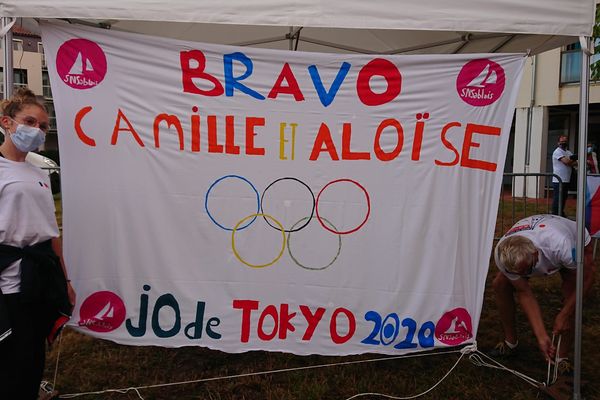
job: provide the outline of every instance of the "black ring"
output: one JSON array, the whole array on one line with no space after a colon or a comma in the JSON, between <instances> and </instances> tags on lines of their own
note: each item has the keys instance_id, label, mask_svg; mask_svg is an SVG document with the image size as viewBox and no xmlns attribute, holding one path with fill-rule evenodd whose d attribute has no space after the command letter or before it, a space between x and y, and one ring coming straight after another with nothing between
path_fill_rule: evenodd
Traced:
<instances>
[{"instance_id":1,"label":"black ring","mask_svg":"<svg viewBox=\"0 0 600 400\"><path fill-rule=\"evenodd\" d=\"M295 229L285 230L283 231L287 233L296 232L302 229L308 225L311 221L315 211L316 204L316 200L314 194L308 185L296 178L292 177L284 177L276 180L269 184L264 190L261 196L260 205L261 213L265 215L263 208L264 201L264 196L268 189L276 183L283 180L293 180L298 182L307 188L312 197L313 203L311 212L308 218L306 223ZM268 219L263 216L263 218L268 225L277 230L280 231L282 230L271 224Z\"/></svg>"}]
</instances>

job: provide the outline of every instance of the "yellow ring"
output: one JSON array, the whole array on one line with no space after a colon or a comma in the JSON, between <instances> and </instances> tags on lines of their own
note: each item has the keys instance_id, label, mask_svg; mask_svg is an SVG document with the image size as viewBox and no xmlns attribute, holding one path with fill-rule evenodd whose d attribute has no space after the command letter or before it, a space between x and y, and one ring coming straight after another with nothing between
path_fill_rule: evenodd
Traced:
<instances>
[{"instance_id":1,"label":"yellow ring","mask_svg":"<svg viewBox=\"0 0 600 400\"><path fill-rule=\"evenodd\" d=\"M246 265L253 268L262 268L270 266L276 263L282 256L284 252L286 244L286 236L285 231L281 223L271 216L266 214L258 213L260 214L253 214L246 217L239 221L233 229L232 232L232 249L236 258L241 262ZM269 218L279 227L282 234L283 240L281 250L279 254L274 260L269 263L261 265L254 265L247 262L243 260L237 251L235 247L235 234L240 225L241 225L249 219L261 216L265 218Z\"/></svg>"}]
</instances>

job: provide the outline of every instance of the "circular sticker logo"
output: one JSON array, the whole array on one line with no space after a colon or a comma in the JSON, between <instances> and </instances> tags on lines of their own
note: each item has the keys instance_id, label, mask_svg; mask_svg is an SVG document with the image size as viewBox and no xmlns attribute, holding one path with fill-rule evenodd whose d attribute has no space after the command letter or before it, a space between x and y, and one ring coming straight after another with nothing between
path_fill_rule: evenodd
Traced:
<instances>
[{"instance_id":1,"label":"circular sticker logo","mask_svg":"<svg viewBox=\"0 0 600 400\"><path fill-rule=\"evenodd\" d=\"M115 330L124 322L126 311L125 305L121 298L114 293L109 291L101 291L91 294L82 304L80 310L80 319L78 325L89 329L96 332L109 332Z\"/></svg>"},{"instance_id":2,"label":"circular sticker logo","mask_svg":"<svg viewBox=\"0 0 600 400\"><path fill-rule=\"evenodd\" d=\"M98 44L86 39L72 39L63 43L58 50L56 58L56 66L58 74L65 84L75 89L89 89L98 85L105 77L107 70L107 62L105 54Z\"/></svg>"},{"instance_id":3,"label":"circular sticker logo","mask_svg":"<svg viewBox=\"0 0 600 400\"><path fill-rule=\"evenodd\" d=\"M471 316L465 308L456 308L445 313L440 319L436 325L435 333L435 337L442 343L453 346L464 342L472 337L472 323Z\"/></svg>"},{"instance_id":4,"label":"circular sticker logo","mask_svg":"<svg viewBox=\"0 0 600 400\"><path fill-rule=\"evenodd\" d=\"M463 66L457 78L456 86L459 97L468 104L478 107L490 105L499 99L504 91L506 78L503 68L498 64L488 59L477 59L469 62Z\"/></svg>"}]
</instances>

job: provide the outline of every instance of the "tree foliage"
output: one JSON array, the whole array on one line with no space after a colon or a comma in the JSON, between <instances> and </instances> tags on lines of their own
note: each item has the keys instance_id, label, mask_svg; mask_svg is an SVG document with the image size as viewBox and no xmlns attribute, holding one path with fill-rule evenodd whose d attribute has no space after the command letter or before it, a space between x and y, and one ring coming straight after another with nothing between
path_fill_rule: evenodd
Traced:
<instances>
[{"instance_id":1,"label":"tree foliage","mask_svg":"<svg viewBox=\"0 0 600 400\"><path fill-rule=\"evenodd\" d=\"M594 54L600 54L600 7L596 7L595 22L593 29L592 38L592 43L594 43ZM591 65L590 78L592 81L596 81L600 80L600 59Z\"/></svg>"}]
</instances>

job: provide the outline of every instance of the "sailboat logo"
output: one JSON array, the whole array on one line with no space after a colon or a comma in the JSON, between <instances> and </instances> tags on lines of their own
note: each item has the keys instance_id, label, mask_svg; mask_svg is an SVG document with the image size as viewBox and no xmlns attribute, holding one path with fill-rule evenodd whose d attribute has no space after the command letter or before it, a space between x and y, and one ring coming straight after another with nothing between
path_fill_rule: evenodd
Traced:
<instances>
[{"instance_id":1,"label":"sailboat logo","mask_svg":"<svg viewBox=\"0 0 600 400\"><path fill-rule=\"evenodd\" d=\"M465 308L456 308L445 313L440 319L436 325L435 332L435 337L442 343L450 345L457 345L466 341L473 337L472 330L472 323L470 315Z\"/></svg>"},{"instance_id":2,"label":"sailboat logo","mask_svg":"<svg viewBox=\"0 0 600 400\"><path fill-rule=\"evenodd\" d=\"M472 80L467 86L470 87L475 87L480 88L484 87L489 84L493 84L497 83L497 75L495 71L489 68L489 63L481 72L481 73Z\"/></svg>"},{"instance_id":3,"label":"sailboat logo","mask_svg":"<svg viewBox=\"0 0 600 400\"><path fill-rule=\"evenodd\" d=\"M74 89L89 89L95 87L103 81L107 71L107 62L105 54L98 44L86 39L72 39L62 44L57 52L56 63L57 71L63 82Z\"/></svg>"},{"instance_id":4,"label":"sailboat logo","mask_svg":"<svg viewBox=\"0 0 600 400\"><path fill-rule=\"evenodd\" d=\"M101 291L91 294L82 304L80 310L80 319L78 323L79 327L85 327L96 332L110 332L120 327L125 319L125 306L121 298L113 292L107 291Z\"/></svg>"},{"instance_id":5,"label":"sailboat logo","mask_svg":"<svg viewBox=\"0 0 600 400\"><path fill-rule=\"evenodd\" d=\"M464 65L458 76L456 85L458 94L461 99L470 105L479 107L490 105L499 99L504 91L505 83L505 76L504 69L497 63L488 59L473 60Z\"/></svg>"},{"instance_id":6,"label":"sailboat logo","mask_svg":"<svg viewBox=\"0 0 600 400\"><path fill-rule=\"evenodd\" d=\"M79 52L75 61L69 72L70 75L85 75L89 73L93 72L93 67L89 58L84 58L81 52Z\"/></svg>"}]
</instances>

